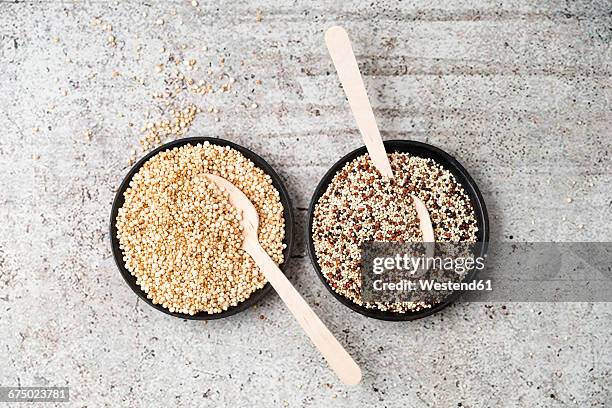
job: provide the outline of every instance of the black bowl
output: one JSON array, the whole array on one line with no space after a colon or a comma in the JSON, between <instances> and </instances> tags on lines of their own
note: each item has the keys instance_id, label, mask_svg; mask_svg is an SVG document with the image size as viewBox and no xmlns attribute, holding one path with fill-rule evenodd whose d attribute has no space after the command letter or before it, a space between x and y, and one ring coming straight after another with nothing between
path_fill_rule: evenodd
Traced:
<instances>
[{"instance_id":1,"label":"black bowl","mask_svg":"<svg viewBox=\"0 0 612 408\"><path fill-rule=\"evenodd\" d=\"M323 275L315 253L312 231L315 207L320 198L325 192L332 179L342 168L345 164L366 153L366 147L364 146L351 152L336 162L324 176L316 188L308 209L308 218L307 241L310 258L319 278L334 297L344 305L361 314L375 319L395 321L419 319L433 314L443 309L457 299L462 293L457 291L445 298L443 302L434 305L430 308L418 311L401 313L388 311L383 311L358 305L351 300L339 294L332 289L327 280ZM474 256L485 256L489 239L489 220L484 200L475 182L461 164L450 155L438 148L431 145L419 142L406 140L392 140L383 142L388 153L398 152L406 153L425 158L431 158L453 174L457 181L462 185L470 199L473 206L478 227L477 241L483 244L478 246L478 252ZM467 279L472 279L474 274L467 277Z\"/></svg>"},{"instance_id":2,"label":"black bowl","mask_svg":"<svg viewBox=\"0 0 612 408\"><path fill-rule=\"evenodd\" d=\"M145 302L156 309L173 316L185 319L204 320L217 319L230 316L247 309L262 299L272 289L269 282L262 288L253 292L248 299L220 313L210 314L203 312L192 315L172 312L158 304L154 304L151 300L147 298L146 294L136 283L136 279L127 269L123 260L123 253L119 246L119 241L117 237L116 220L119 208L124 204L124 193L133 177L137 172L150 158L163 151L189 144L194 145L208 141L212 145L229 146L241 153L272 178L273 186L278 190L284 210L285 226L285 235L284 242L287 246L283 252L284 261L280 268L284 272L286 265L289 260L293 241L293 209L288 193L279 176L267 162L255 153L241 146L226 140L207 137L192 137L172 141L157 148L147 154L134 165L124 179L117 192L112 206L110 224L110 236L113 255L116 263L124 279L133 291Z\"/></svg>"}]
</instances>

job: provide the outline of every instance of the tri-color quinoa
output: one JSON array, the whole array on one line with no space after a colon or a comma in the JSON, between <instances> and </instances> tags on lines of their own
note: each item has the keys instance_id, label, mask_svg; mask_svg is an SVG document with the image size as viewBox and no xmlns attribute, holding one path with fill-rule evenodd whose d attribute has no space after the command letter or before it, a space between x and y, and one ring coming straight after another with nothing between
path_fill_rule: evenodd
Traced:
<instances>
[{"instance_id":1,"label":"tri-color quinoa","mask_svg":"<svg viewBox=\"0 0 612 408\"><path fill-rule=\"evenodd\" d=\"M451 173L433 160L410 155L406 153L393 153L388 155L394 175L392 180L383 178L374 166L367 153L358 157L344 166L334 177L315 207L313 226L313 240L317 259L323 274L333 290L359 305L384 311L405 312L419 310L433 305L412 302L371 304L362 302L360 289L361 281L360 271L361 255L360 246L364 241L409 242L422 242L418 217L410 195L414 195L421 199L429 211L436 242L475 242L478 229L470 199Z\"/></svg>"}]
</instances>

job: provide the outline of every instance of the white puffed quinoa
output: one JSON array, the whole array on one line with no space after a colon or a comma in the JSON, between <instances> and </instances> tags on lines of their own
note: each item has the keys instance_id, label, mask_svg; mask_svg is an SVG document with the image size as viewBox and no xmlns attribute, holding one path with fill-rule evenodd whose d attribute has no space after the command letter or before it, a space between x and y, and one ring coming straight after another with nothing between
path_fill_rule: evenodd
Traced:
<instances>
[{"instance_id":1,"label":"white puffed quinoa","mask_svg":"<svg viewBox=\"0 0 612 408\"><path fill-rule=\"evenodd\" d=\"M239 211L230 205L227 192L221 191L202 174L209 173L224 177L245 193L257 209L259 217L259 242L277 265L283 262L284 216L279 193L272 184L271 178L235 149L206 143L193 146L188 145L161 152L146 162L134 176L124 194L125 201L117 216L117 233L126 266L150 300L172 311L191 315L203 311L211 314L221 312L245 300L256 290L263 287L266 281L250 257L242 249L243 238Z\"/></svg>"},{"instance_id":2,"label":"white puffed quinoa","mask_svg":"<svg viewBox=\"0 0 612 408\"><path fill-rule=\"evenodd\" d=\"M394 176L391 180L381 177L367 154L360 156L348 163L336 174L315 206L313 226L313 240L316 256L323 275L333 290L359 305L384 311L404 312L419 310L433 305L409 302L397 303L364 303L361 298L361 253L360 246L364 241L395 242L422 242L418 217L410 195L418 196L427 207L434 231L436 242L475 242L478 229L470 199L451 173L433 160L414 156L404 153L391 153L389 157Z\"/></svg>"}]
</instances>

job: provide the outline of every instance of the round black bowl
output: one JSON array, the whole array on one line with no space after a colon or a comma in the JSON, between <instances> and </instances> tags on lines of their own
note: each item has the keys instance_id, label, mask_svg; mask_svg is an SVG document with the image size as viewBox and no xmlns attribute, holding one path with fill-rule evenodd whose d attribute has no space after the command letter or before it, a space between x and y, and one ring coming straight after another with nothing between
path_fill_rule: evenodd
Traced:
<instances>
[{"instance_id":1,"label":"round black bowl","mask_svg":"<svg viewBox=\"0 0 612 408\"><path fill-rule=\"evenodd\" d=\"M462 292L455 292L449 296L442 302L420 311L402 313L379 310L358 305L351 300L339 294L332 289L327 280L323 275L315 253L312 231L315 207L320 198L325 192L332 179L342 168L345 164L366 153L366 147L364 146L349 153L333 165L317 186L309 206L308 215L307 244L310 258L319 278L332 295L340 302L354 311L372 318L395 321L419 319L436 313L450 304L460 296ZM484 200L475 182L461 164L451 156L440 149L431 145L419 142L406 140L392 140L383 142L388 153L398 152L406 153L425 158L431 158L453 174L458 182L462 185L469 197L473 206L478 227L477 241L484 244L479 246L479 252L475 256L485 256L489 239L489 220ZM473 274L466 278L473 279Z\"/></svg>"},{"instance_id":2,"label":"round black bowl","mask_svg":"<svg viewBox=\"0 0 612 408\"><path fill-rule=\"evenodd\" d=\"M210 314L204 311L193 315L172 312L158 304L154 304L136 282L136 278L128 271L123 260L123 253L120 248L117 236L116 221L118 210L124 205L124 193L133 177L143 165L147 161L160 152L189 144L194 145L208 141L212 145L229 146L241 153L272 178L273 186L278 190L284 210L285 226L285 235L284 242L287 246L283 252L284 261L280 269L284 271L290 256L293 240L293 212L291 203L288 193L279 176L267 162L255 153L241 146L226 140L207 137L192 137L172 141L157 148L150 152L137 162L130 170L119 187L112 206L110 222L110 235L113 257L124 279L132 290L145 302L156 309L170 315L184 319L205 320L224 318L245 310L255 304L270 292L272 286L268 283L261 289L257 290L246 300L220 313Z\"/></svg>"}]
</instances>

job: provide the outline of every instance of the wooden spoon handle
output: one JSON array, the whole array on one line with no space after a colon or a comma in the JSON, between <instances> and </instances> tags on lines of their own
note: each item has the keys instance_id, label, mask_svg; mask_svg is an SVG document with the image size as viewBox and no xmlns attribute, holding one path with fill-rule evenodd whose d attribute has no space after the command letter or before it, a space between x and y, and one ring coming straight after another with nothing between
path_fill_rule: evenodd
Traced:
<instances>
[{"instance_id":1,"label":"wooden spoon handle","mask_svg":"<svg viewBox=\"0 0 612 408\"><path fill-rule=\"evenodd\" d=\"M351 45L347 32L341 27L335 26L326 30L325 41L342 84L350 106L362 135L370 157L375 166L382 175L392 178L393 174L374 115ZM413 195L420 222L420 226L424 242L434 242L433 230L427 209L422 201Z\"/></svg>"},{"instance_id":2,"label":"wooden spoon handle","mask_svg":"<svg viewBox=\"0 0 612 408\"><path fill-rule=\"evenodd\" d=\"M244 247L259 267L261 271L274 288L314 344L343 383L350 385L358 384L361 379L361 371L359 367L348 353L310 307L274 262L260 245Z\"/></svg>"},{"instance_id":3,"label":"wooden spoon handle","mask_svg":"<svg viewBox=\"0 0 612 408\"><path fill-rule=\"evenodd\" d=\"M327 30L325 36L326 44L342 84L350 106L359 128L371 159L375 166L382 175L391 178L393 174L375 118L351 45L348 35L342 27L334 26Z\"/></svg>"}]
</instances>

